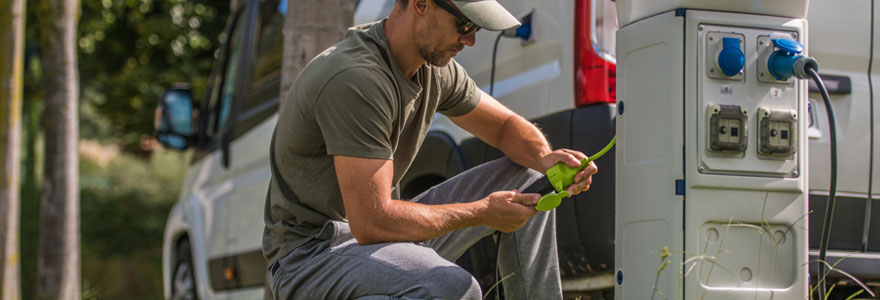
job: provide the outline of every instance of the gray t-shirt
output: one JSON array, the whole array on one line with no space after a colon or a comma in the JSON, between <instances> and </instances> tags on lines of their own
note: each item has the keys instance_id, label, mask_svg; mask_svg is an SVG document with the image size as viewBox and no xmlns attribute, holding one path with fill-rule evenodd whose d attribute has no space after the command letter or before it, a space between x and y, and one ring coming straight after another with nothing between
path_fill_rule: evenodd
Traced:
<instances>
[{"instance_id":1,"label":"gray t-shirt","mask_svg":"<svg viewBox=\"0 0 880 300\"><path fill-rule=\"evenodd\" d=\"M384 30L384 21L350 28L343 40L316 56L304 69L294 83L282 105L270 148L270 163L273 175L268 191L264 216L263 253L270 264L312 238L328 220L346 221L346 217L333 161L334 155L393 160L394 171L392 185L396 187L414 159L436 112L451 116L460 116L470 111L479 103L480 91L461 66L453 60L445 67L423 65L411 80L400 70L392 56Z\"/></svg>"}]
</instances>

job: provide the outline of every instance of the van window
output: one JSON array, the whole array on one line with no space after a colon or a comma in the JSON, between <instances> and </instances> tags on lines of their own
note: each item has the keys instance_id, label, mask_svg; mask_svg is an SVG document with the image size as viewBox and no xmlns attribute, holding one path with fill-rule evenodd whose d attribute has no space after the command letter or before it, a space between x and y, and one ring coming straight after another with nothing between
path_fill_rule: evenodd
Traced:
<instances>
[{"instance_id":1,"label":"van window","mask_svg":"<svg viewBox=\"0 0 880 300\"><path fill-rule=\"evenodd\" d=\"M203 130L205 138L212 139L222 128L229 116L234 95L236 72L238 68L239 55L241 44L242 34L239 33L244 26L244 19L241 13L236 13L230 26L219 38L221 46L214 55L218 59L213 68L209 81L206 100L203 107L204 114L200 122L200 130Z\"/></svg>"},{"instance_id":2,"label":"van window","mask_svg":"<svg viewBox=\"0 0 880 300\"><path fill-rule=\"evenodd\" d=\"M236 26L231 38L232 43L226 66L224 73L223 85L218 110L218 115L216 124L214 128L216 132L220 130L227 121L233 102L235 91L235 86L240 57L240 51L242 47L241 39L245 36L239 33L243 26Z\"/></svg>"},{"instance_id":3,"label":"van window","mask_svg":"<svg viewBox=\"0 0 880 300\"><path fill-rule=\"evenodd\" d=\"M287 6L287 1L275 0L264 0L260 5L260 9L259 30L256 37L256 53L254 57L254 70L249 89L253 91L262 87L273 79L279 76L282 63L283 43L282 32Z\"/></svg>"}]
</instances>

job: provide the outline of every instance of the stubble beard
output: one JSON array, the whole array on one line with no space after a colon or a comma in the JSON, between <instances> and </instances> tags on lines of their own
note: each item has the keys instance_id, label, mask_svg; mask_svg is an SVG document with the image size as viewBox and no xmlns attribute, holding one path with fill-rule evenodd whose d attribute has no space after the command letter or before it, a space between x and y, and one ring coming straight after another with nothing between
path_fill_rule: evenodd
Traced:
<instances>
[{"instance_id":1,"label":"stubble beard","mask_svg":"<svg viewBox=\"0 0 880 300\"><path fill-rule=\"evenodd\" d=\"M431 34L426 31L421 31L417 34L420 40L417 44L419 54L429 65L440 67L445 67L451 60L452 56L463 49L463 45L457 48L441 49L437 49L437 47L431 47L429 42L431 39ZM430 28L433 32L437 32L437 27L435 23ZM453 51L453 55L448 57L444 56L447 51Z\"/></svg>"},{"instance_id":2,"label":"stubble beard","mask_svg":"<svg viewBox=\"0 0 880 300\"><path fill-rule=\"evenodd\" d=\"M452 57L445 57L445 51L435 49L429 50L428 47L419 47L419 53L427 63L433 66L441 67L445 67L450 61Z\"/></svg>"}]
</instances>

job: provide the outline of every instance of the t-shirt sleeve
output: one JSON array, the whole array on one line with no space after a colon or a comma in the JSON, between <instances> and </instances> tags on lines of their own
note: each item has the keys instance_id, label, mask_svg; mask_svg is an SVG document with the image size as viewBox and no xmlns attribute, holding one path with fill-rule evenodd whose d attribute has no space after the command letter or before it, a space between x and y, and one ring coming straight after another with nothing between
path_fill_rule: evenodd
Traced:
<instances>
[{"instance_id":1,"label":"t-shirt sleeve","mask_svg":"<svg viewBox=\"0 0 880 300\"><path fill-rule=\"evenodd\" d=\"M441 72L441 78L440 83L446 86L442 87L444 91L448 91L438 106L438 112L448 116L460 116L469 112L475 108L479 102L481 93L479 89L474 82L468 75L465 69L453 59Z\"/></svg>"},{"instance_id":2,"label":"t-shirt sleeve","mask_svg":"<svg viewBox=\"0 0 880 300\"><path fill-rule=\"evenodd\" d=\"M316 122L324 138L328 155L340 155L366 158L391 159L393 151L391 141L391 131L396 114L392 92L391 83L381 73L362 68L356 68L344 71L338 74L327 83L312 106Z\"/></svg>"}]
</instances>

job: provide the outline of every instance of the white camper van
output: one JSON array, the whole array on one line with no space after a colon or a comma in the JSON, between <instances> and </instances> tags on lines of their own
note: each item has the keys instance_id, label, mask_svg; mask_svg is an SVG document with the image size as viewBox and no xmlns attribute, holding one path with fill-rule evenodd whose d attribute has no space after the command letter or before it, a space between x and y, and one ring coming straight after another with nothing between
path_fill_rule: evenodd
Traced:
<instances>
[{"instance_id":1,"label":"white camper van","mask_svg":"<svg viewBox=\"0 0 880 300\"><path fill-rule=\"evenodd\" d=\"M282 36L286 0L245 0L230 14L204 99L192 99L188 85L170 86L159 100L157 138L167 147L195 151L178 201L170 213L165 229L162 265L166 299L263 299L266 266L261 251L264 205L270 174L268 159L269 141L278 115ZM607 0L499 0L509 11L529 22L531 33L529 39L502 38L496 43L497 33L481 31L475 47L465 49L456 58L480 86L518 113L540 125L554 147L565 147L593 154L615 135L616 97L615 36L617 26L614 2ZM847 257L838 267L868 282L880 282L880 202L868 196L880 190L880 177L873 161L880 153L880 143L874 139L875 123L872 87L875 55L871 28L876 26L871 2L817 0L809 2L809 51L820 63L820 72L829 87L839 126L840 164L838 199L829 255L830 260ZM596 298L607 297L614 284L614 152L596 161L602 172L594 178L591 191L564 201L557 209L558 247L564 290L569 294L590 293ZM454 126L449 120L438 114L412 167L400 184L404 199L478 164L500 157L501 153ZM810 247L817 250L828 191L828 128L820 96L811 93L810 128ZM457 262L473 273L485 288L494 283L494 248L490 240L481 241ZM360 0L354 22L358 23L380 19L389 13L395 0Z\"/></svg>"}]
</instances>

